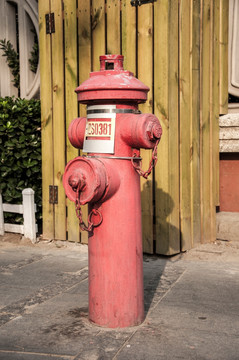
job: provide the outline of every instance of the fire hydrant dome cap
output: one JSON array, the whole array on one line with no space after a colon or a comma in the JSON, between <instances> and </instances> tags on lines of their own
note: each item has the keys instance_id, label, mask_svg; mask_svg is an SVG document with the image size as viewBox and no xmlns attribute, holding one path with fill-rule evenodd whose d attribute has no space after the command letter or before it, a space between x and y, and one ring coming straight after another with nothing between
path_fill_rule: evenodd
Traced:
<instances>
[{"instance_id":1,"label":"fire hydrant dome cap","mask_svg":"<svg viewBox=\"0 0 239 360\"><path fill-rule=\"evenodd\" d=\"M100 71L90 73L90 78L85 81L75 90L78 95L78 101L81 103L89 103L89 101L106 100L114 101L115 100L132 101L138 103L145 102L147 99L147 95L149 88L136 78L134 77L132 73L123 69L123 55L104 55L100 57L101 67Z\"/></svg>"}]
</instances>

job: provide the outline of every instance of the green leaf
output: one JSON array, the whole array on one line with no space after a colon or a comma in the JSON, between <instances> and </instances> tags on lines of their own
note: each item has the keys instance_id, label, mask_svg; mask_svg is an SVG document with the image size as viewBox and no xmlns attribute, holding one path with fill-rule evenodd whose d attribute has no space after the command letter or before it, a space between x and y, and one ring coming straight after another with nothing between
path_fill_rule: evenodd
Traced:
<instances>
[{"instance_id":1,"label":"green leaf","mask_svg":"<svg viewBox=\"0 0 239 360\"><path fill-rule=\"evenodd\" d=\"M22 179L18 184L17 186L20 187L24 185L24 181Z\"/></svg>"},{"instance_id":2,"label":"green leaf","mask_svg":"<svg viewBox=\"0 0 239 360\"><path fill-rule=\"evenodd\" d=\"M7 184L4 182L0 182L0 188L1 190L5 189Z\"/></svg>"}]
</instances>

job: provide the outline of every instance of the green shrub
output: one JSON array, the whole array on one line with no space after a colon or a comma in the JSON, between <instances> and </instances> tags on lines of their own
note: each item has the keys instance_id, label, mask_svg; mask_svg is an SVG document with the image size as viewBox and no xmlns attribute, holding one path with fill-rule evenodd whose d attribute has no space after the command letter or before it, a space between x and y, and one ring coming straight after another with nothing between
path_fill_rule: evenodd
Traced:
<instances>
[{"instance_id":1,"label":"green shrub","mask_svg":"<svg viewBox=\"0 0 239 360\"><path fill-rule=\"evenodd\" d=\"M22 190L25 188L32 188L35 192L35 202L37 205L38 211L36 216L40 226L41 212L42 187L41 182L41 131L40 108L40 100L29 100L11 97L0 98L0 189L2 190L3 202L17 204L22 203ZM6 214L9 223L9 218L14 217L14 223L21 218L13 214Z\"/></svg>"}]
</instances>

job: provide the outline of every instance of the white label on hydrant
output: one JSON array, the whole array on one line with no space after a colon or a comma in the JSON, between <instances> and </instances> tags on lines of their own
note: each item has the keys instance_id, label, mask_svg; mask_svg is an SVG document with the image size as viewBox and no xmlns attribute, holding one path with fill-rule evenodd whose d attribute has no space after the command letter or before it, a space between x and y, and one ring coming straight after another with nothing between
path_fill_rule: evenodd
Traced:
<instances>
[{"instance_id":1,"label":"white label on hydrant","mask_svg":"<svg viewBox=\"0 0 239 360\"><path fill-rule=\"evenodd\" d=\"M92 153L105 153L114 154L115 130L115 125L116 113L110 111L116 109L116 105L95 105L87 107L87 118L85 134L83 148L83 152Z\"/></svg>"}]
</instances>

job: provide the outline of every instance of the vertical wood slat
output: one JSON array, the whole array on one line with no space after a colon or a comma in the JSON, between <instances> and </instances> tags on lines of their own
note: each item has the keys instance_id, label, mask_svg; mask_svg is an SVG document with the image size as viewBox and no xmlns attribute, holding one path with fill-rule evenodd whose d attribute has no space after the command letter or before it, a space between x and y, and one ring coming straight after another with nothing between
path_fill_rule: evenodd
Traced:
<instances>
[{"instance_id":1,"label":"vertical wood slat","mask_svg":"<svg viewBox=\"0 0 239 360\"><path fill-rule=\"evenodd\" d=\"M171 245L169 242L169 216L173 209L174 203L169 193L169 165L168 161L169 157L169 129L168 92L168 76L169 72L168 59L169 52L168 50L169 28L169 3L167 0L163 0L154 4L154 113L159 118L163 131L163 135L158 147L158 161L155 170L155 208L156 224L155 228L156 250L157 253L167 254Z\"/></svg>"},{"instance_id":2,"label":"vertical wood slat","mask_svg":"<svg viewBox=\"0 0 239 360\"><path fill-rule=\"evenodd\" d=\"M219 3L211 0L210 7L210 100L209 104L210 110L210 199L211 241L216 238L216 206L219 202L219 133L219 82L218 78L219 70L219 46L218 42L219 30Z\"/></svg>"},{"instance_id":3,"label":"vertical wood slat","mask_svg":"<svg viewBox=\"0 0 239 360\"><path fill-rule=\"evenodd\" d=\"M137 56L138 60L138 77L145 85L149 86L150 90L148 94L148 101L144 104L140 105L140 110L144 113L152 113L153 97L152 89L153 81L153 65L152 58L153 52L152 39L153 29L152 25L153 15L153 9L152 4L148 4L143 7L138 9L138 52ZM141 200L143 205L142 208L142 228L143 246L143 250L148 253L153 253L153 206L152 208L153 200L153 186L152 173L147 180L142 178L141 179ZM150 150L141 150L141 155L143 159L142 164L143 169L147 169L152 155ZM144 51L147 47L147 52Z\"/></svg>"},{"instance_id":4,"label":"vertical wood slat","mask_svg":"<svg viewBox=\"0 0 239 360\"><path fill-rule=\"evenodd\" d=\"M79 73L79 85L88 78L91 70L91 62L92 64L91 57L91 9L89 1L84 1L78 0L78 43L79 49L78 47L79 53L78 65ZM80 105L80 115L84 117L86 113L82 114L85 109L85 105Z\"/></svg>"},{"instance_id":5,"label":"vertical wood slat","mask_svg":"<svg viewBox=\"0 0 239 360\"><path fill-rule=\"evenodd\" d=\"M179 130L178 107L178 35L178 2L173 2L163 1L155 4L155 46L154 50L155 54L155 87L155 111L159 116L163 129L163 134L161 142L159 146L159 161L155 170L156 190L155 196L156 218L156 253L167 255L171 255L180 252L179 194Z\"/></svg>"},{"instance_id":6,"label":"vertical wood slat","mask_svg":"<svg viewBox=\"0 0 239 360\"><path fill-rule=\"evenodd\" d=\"M211 7L213 12L212 31L212 67L211 71L212 81L212 116L211 120L212 124L212 134L211 138L212 146L212 189L211 193L213 197L212 196L211 203L211 219L212 237L215 238L216 236L216 206L219 206L219 17L220 11L219 6L219 2L213 2L212 0Z\"/></svg>"},{"instance_id":7,"label":"vertical wood slat","mask_svg":"<svg viewBox=\"0 0 239 360\"><path fill-rule=\"evenodd\" d=\"M84 1L78 0L78 47L79 57L78 61L79 77L79 85L88 78L92 67L91 50L92 50L91 45L91 12L90 1ZM81 243L88 244L88 233L85 231L81 231L80 235L81 237ZM79 108L80 108L80 116L85 118L86 114L86 105L81 104ZM83 218L86 219L88 218L88 206L82 206L82 210Z\"/></svg>"},{"instance_id":8,"label":"vertical wood slat","mask_svg":"<svg viewBox=\"0 0 239 360\"><path fill-rule=\"evenodd\" d=\"M106 53L109 54L120 54L121 50L121 46L120 41L121 37L120 30L120 12L121 2L118 0L107 0L106 10L107 18L107 36Z\"/></svg>"},{"instance_id":9,"label":"vertical wood slat","mask_svg":"<svg viewBox=\"0 0 239 360\"><path fill-rule=\"evenodd\" d=\"M52 57L53 103L53 138L54 160L54 185L58 186L58 204L54 204L55 210L55 239L66 239L66 199L62 181L65 165L65 120L64 116L65 112L64 105L64 64L63 53L64 55L63 46L63 13L62 2L57 0L51 0L51 12L54 12L55 16L55 33L51 34L52 40Z\"/></svg>"},{"instance_id":10,"label":"vertical wood slat","mask_svg":"<svg viewBox=\"0 0 239 360\"><path fill-rule=\"evenodd\" d=\"M154 19L155 33L154 37L155 41L154 50L154 92L155 114L159 117L163 130L163 134L162 139L159 145L159 160L155 170L155 202L156 224L156 253L167 255L171 255L180 252L180 235L179 212L179 184L178 180L179 166L179 155L178 122L178 20L178 6L177 2L170 3L166 0L154 4Z\"/></svg>"},{"instance_id":11,"label":"vertical wood slat","mask_svg":"<svg viewBox=\"0 0 239 360\"><path fill-rule=\"evenodd\" d=\"M214 136L215 123L214 114L214 95L215 91L214 84L214 73L213 75L214 67L214 19L214 10L215 6L212 0L211 0L210 5L210 47L209 51L210 55L210 99L209 103L210 119L210 133L209 137L210 147L209 151L210 155L210 171L209 175L210 179L210 219L211 225L210 229L211 241L214 234L213 223L215 219L214 213L215 197L215 192L216 194L215 187L216 183L215 164L214 152L213 152L215 144L213 144ZM214 188L212 187L214 183Z\"/></svg>"},{"instance_id":12,"label":"vertical wood slat","mask_svg":"<svg viewBox=\"0 0 239 360\"><path fill-rule=\"evenodd\" d=\"M219 114L227 114L228 110L228 36L229 6L229 0L220 0L220 10L219 8L220 13L219 17L220 21L219 28L219 81L219 99L220 109Z\"/></svg>"},{"instance_id":13,"label":"vertical wood slat","mask_svg":"<svg viewBox=\"0 0 239 360\"><path fill-rule=\"evenodd\" d=\"M39 35L40 57L40 66L41 70L40 75L41 99L41 117L42 139L42 200L43 222L43 237L47 239L54 239L54 209L52 204L49 204L49 185L53 185L53 146L52 101L52 90L51 67L51 38L46 32L45 14L50 12L50 1L39 1Z\"/></svg>"},{"instance_id":14,"label":"vertical wood slat","mask_svg":"<svg viewBox=\"0 0 239 360\"><path fill-rule=\"evenodd\" d=\"M171 2L169 10L169 43L168 47L169 55L169 86L168 90L169 98L169 121L170 125L169 146L169 162L170 166L169 175L169 193L173 200L174 206L170 216L169 239L170 244L169 248L168 255L180 252L180 230L179 213L180 209L179 196L179 128L178 109L179 105L178 98L179 94L178 83L179 76L178 71L178 63L179 59L178 48L179 35L178 16L178 2Z\"/></svg>"},{"instance_id":15,"label":"vertical wood slat","mask_svg":"<svg viewBox=\"0 0 239 360\"><path fill-rule=\"evenodd\" d=\"M191 0L191 28L190 51L191 56L190 61L190 74L191 78L190 83L190 115L191 149L190 148L191 156L191 233L193 245L199 244L201 240L201 223L200 219L201 215L200 206L200 2L198 1Z\"/></svg>"},{"instance_id":16,"label":"vertical wood slat","mask_svg":"<svg viewBox=\"0 0 239 360\"><path fill-rule=\"evenodd\" d=\"M202 220L201 228L202 242L211 242L211 223L210 218L211 212L210 205L210 179L211 175L210 170L210 165L211 161L210 154L210 81L210 23L211 17L210 0L201 0L201 26L200 30L201 42L200 46L201 50L201 61L200 66L201 70L200 81L200 110L201 108L200 120L201 154L200 152L201 168L201 222Z\"/></svg>"},{"instance_id":17,"label":"vertical wood slat","mask_svg":"<svg viewBox=\"0 0 239 360\"><path fill-rule=\"evenodd\" d=\"M136 71L136 8L131 6L129 1L127 0L122 0L122 53L124 56L124 68L134 73L135 75Z\"/></svg>"},{"instance_id":18,"label":"vertical wood slat","mask_svg":"<svg viewBox=\"0 0 239 360\"><path fill-rule=\"evenodd\" d=\"M69 0L64 0L64 33L65 57L64 61L65 69L65 106L66 128L66 134L72 120L77 117L78 111L77 97L74 91L78 84L77 73L77 25L76 2ZM67 224L68 240L76 242L79 242L79 222L75 214L75 204L67 199ZM67 134L66 137L66 158L67 162L71 160L78 155L78 150L73 147L70 143Z\"/></svg>"},{"instance_id":19,"label":"vertical wood slat","mask_svg":"<svg viewBox=\"0 0 239 360\"><path fill-rule=\"evenodd\" d=\"M190 82L191 78L190 73L190 59L192 55L190 52L191 23L190 22L190 0L181 0L179 7L179 87L179 99L180 135L180 183L180 210L181 248L184 252L187 249L192 247L191 228L191 145L190 132L191 128L189 120L190 118Z\"/></svg>"},{"instance_id":20,"label":"vertical wood slat","mask_svg":"<svg viewBox=\"0 0 239 360\"><path fill-rule=\"evenodd\" d=\"M99 57L100 55L104 55L106 51L105 35L105 1L103 0L92 0L92 47L93 45L92 54L92 59L93 71L98 71L100 68Z\"/></svg>"}]
</instances>

